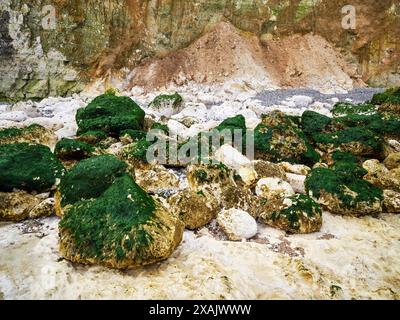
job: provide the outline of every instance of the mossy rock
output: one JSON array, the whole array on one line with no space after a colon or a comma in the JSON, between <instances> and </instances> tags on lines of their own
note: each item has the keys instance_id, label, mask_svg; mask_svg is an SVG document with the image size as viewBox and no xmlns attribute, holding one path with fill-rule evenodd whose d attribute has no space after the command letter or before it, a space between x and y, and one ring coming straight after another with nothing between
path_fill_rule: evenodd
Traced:
<instances>
[{"instance_id":1,"label":"mossy rock","mask_svg":"<svg viewBox=\"0 0 400 320\"><path fill-rule=\"evenodd\" d=\"M317 199L319 203L329 211L333 213L347 215L356 215L356 216L380 213L382 209L383 194L382 190L376 187L369 182L361 178L367 172L362 168L351 162L339 161L334 164L332 168L319 168L313 169L306 179L305 183L306 189L309 195Z\"/></svg>"},{"instance_id":2,"label":"mossy rock","mask_svg":"<svg viewBox=\"0 0 400 320\"><path fill-rule=\"evenodd\" d=\"M168 201L172 212L174 212L184 223L186 228L192 230L202 227L211 222L211 220L215 219L220 209L217 199L210 193L202 191L198 191L198 192L187 189L172 196Z\"/></svg>"},{"instance_id":3,"label":"mossy rock","mask_svg":"<svg viewBox=\"0 0 400 320\"><path fill-rule=\"evenodd\" d=\"M98 131L89 131L77 137L76 140L95 146L105 139L107 139L107 134L102 131L96 130Z\"/></svg>"},{"instance_id":4,"label":"mossy rock","mask_svg":"<svg viewBox=\"0 0 400 320\"><path fill-rule=\"evenodd\" d=\"M335 104L332 110L332 114L335 118L340 117L342 117L352 115L371 115L376 113L378 109L374 104L366 103L358 104L354 104L346 102L340 102Z\"/></svg>"},{"instance_id":5,"label":"mossy rock","mask_svg":"<svg viewBox=\"0 0 400 320\"><path fill-rule=\"evenodd\" d=\"M229 130L233 132L235 130L241 130L244 134L246 130L246 123L245 119L243 115L237 115L237 116L225 119L222 123L219 124L216 128L218 131Z\"/></svg>"},{"instance_id":6,"label":"mossy rock","mask_svg":"<svg viewBox=\"0 0 400 320\"><path fill-rule=\"evenodd\" d=\"M400 104L400 88L398 87L396 88L391 88L382 93L375 94L372 99L371 103L376 105L391 104Z\"/></svg>"},{"instance_id":7,"label":"mossy rock","mask_svg":"<svg viewBox=\"0 0 400 320\"><path fill-rule=\"evenodd\" d=\"M301 121L301 125L303 130L305 134L311 137L314 137L315 135L326 131L329 126L332 122L331 118L313 111L306 111L302 114Z\"/></svg>"},{"instance_id":8,"label":"mossy rock","mask_svg":"<svg viewBox=\"0 0 400 320\"><path fill-rule=\"evenodd\" d=\"M63 160L80 160L88 158L92 156L95 149L92 145L76 140L66 138L62 138L57 144L54 152L58 159Z\"/></svg>"},{"instance_id":9,"label":"mossy rock","mask_svg":"<svg viewBox=\"0 0 400 320\"><path fill-rule=\"evenodd\" d=\"M171 108L177 112L178 112L182 105L183 100L182 96L177 93L175 93L171 95L165 94L157 96L149 105L149 108L152 108L156 110L160 110L166 108Z\"/></svg>"},{"instance_id":10,"label":"mossy rock","mask_svg":"<svg viewBox=\"0 0 400 320\"><path fill-rule=\"evenodd\" d=\"M236 186L233 175L233 171L228 168L222 164L205 164L194 164L187 167L187 176L190 188L196 191L200 191L204 190L211 191L219 200L223 189L229 186Z\"/></svg>"},{"instance_id":11,"label":"mossy rock","mask_svg":"<svg viewBox=\"0 0 400 320\"><path fill-rule=\"evenodd\" d=\"M147 163L147 155L148 149L155 143L153 142L147 141L147 138L143 138L133 143L126 151L126 155L128 159L131 159L145 163Z\"/></svg>"},{"instance_id":12,"label":"mossy rock","mask_svg":"<svg viewBox=\"0 0 400 320\"><path fill-rule=\"evenodd\" d=\"M0 146L0 191L4 191L8 192L14 189L42 192L51 189L56 183L56 179L61 177L64 172L64 168L47 146L35 144L20 143L8 144Z\"/></svg>"},{"instance_id":13,"label":"mossy rock","mask_svg":"<svg viewBox=\"0 0 400 320\"><path fill-rule=\"evenodd\" d=\"M276 211L266 215L261 214L261 220L268 225L281 229L289 233L300 234L318 232L322 226L322 210L319 204L309 197L305 195L300 195L298 194L288 198L283 201L284 208L280 211Z\"/></svg>"},{"instance_id":14,"label":"mossy rock","mask_svg":"<svg viewBox=\"0 0 400 320\"><path fill-rule=\"evenodd\" d=\"M92 200L79 201L69 208L59 224L60 240L60 252L63 257L71 261L86 264L98 264L113 268L122 269L135 268L164 260L170 256L182 240L184 228L183 224L178 217L172 215L159 203L154 200L144 191L140 188L130 176L125 175L117 179L105 192L96 199Z\"/></svg>"},{"instance_id":15,"label":"mossy rock","mask_svg":"<svg viewBox=\"0 0 400 320\"><path fill-rule=\"evenodd\" d=\"M78 136L90 131L103 131L108 135L118 137L121 132L129 129L136 130L140 130L143 128L145 113L133 100L128 97L119 97L110 94L107 94L96 97L87 107L77 110L76 119L79 128L78 131Z\"/></svg>"},{"instance_id":16,"label":"mossy rock","mask_svg":"<svg viewBox=\"0 0 400 320\"><path fill-rule=\"evenodd\" d=\"M308 141L303 131L289 118L281 112L273 112L267 116L264 115L262 123L255 128L254 135L254 141L256 156L259 159L275 162L280 162L284 161L292 163L300 163L308 165L311 165L321 160L319 155Z\"/></svg>"},{"instance_id":17,"label":"mossy rock","mask_svg":"<svg viewBox=\"0 0 400 320\"><path fill-rule=\"evenodd\" d=\"M37 124L33 124L29 126L22 128L9 128L0 130L0 145L16 143L29 143L40 144L45 145L51 148L56 144L57 140L57 136L51 131Z\"/></svg>"},{"instance_id":18,"label":"mossy rock","mask_svg":"<svg viewBox=\"0 0 400 320\"><path fill-rule=\"evenodd\" d=\"M353 155L362 156L378 156L382 151L383 146L382 141L383 143L382 137L374 132L368 129L360 127L347 128L347 129L331 133L326 133L318 134L314 136L315 141L320 149L326 152L330 153L336 150L353 153Z\"/></svg>"},{"instance_id":19,"label":"mossy rock","mask_svg":"<svg viewBox=\"0 0 400 320\"><path fill-rule=\"evenodd\" d=\"M59 192L58 206L64 207L68 205L71 205L81 200L86 200L96 198L100 196L117 178L125 174L127 170L128 165L112 155L101 155L81 161L77 164L70 170L69 170L61 180L58 190Z\"/></svg>"}]
</instances>

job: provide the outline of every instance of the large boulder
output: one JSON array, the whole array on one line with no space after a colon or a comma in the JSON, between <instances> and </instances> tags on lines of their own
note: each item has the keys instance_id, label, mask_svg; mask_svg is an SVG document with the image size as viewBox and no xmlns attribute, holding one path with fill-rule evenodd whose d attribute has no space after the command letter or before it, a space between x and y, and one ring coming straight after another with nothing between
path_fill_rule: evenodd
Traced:
<instances>
[{"instance_id":1,"label":"large boulder","mask_svg":"<svg viewBox=\"0 0 400 320\"><path fill-rule=\"evenodd\" d=\"M63 208L69 205L72 205L81 200L87 200L99 197L118 177L120 177L128 171L128 167L127 164L119 160L115 156L109 155L102 155L84 160L75 165L71 170L69 170L61 180L56 196L56 212L60 217L63 213Z\"/></svg>"},{"instance_id":2,"label":"large boulder","mask_svg":"<svg viewBox=\"0 0 400 320\"><path fill-rule=\"evenodd\" d=\"M345 215L354 215L359 216L379 213L382 211L383 191L362 178L368 171L351 162L339 161L331 168L319 168L313 169L306 179L306 190L310 196L316 198L319 204L329 211L333 213Z\"/></svg>"},{"instance_id":3,"label":"large boulder","mask_svg":"<svg viewBox=\"0 0 400 320\"><path fill-rule=\"evenodd\" d=\"M105 94L95 98L92 102L88 104L85 108L79 109L76 115L76 120L79 128L78 131L78 136L90 131L102 131L109 135L118 137L121 132L128 129L139 130L143 128L145 113L133 100L128 97L119 97L112 94Z\"/></svg>"},{"instance_id":4,"label":"large boulder","mask_svg":"<svg viewBox=\"0 0 400 320\"><path fill-rule=\"evenodd\" d=\"M265 211L260 216L260 220L266 224L283 230L290 233L310 233L320 231L322 224L322 210L319 204L309 197L305 195L296 195L286 198L282 202L282 207L277 210Z\"/></svg>"},{"instance_id":5,"label":"large boulder","mask_svg":"<svg viewBox=\"0 0 400 320\"><path fill-rule=\"evenodd\" d=\"M42 126L35 124L30 125L30 126L22 128L9 128L0 130L0 145L18 143L25 143L40 144L45 145L52 149L53 149L57 141L57 136L51 131L47 129Z\"/></svg>"},{"instance_id":6,"label":"large boulder","mask_svg":"<svg viewBox=\"0 0 400 320\"><path fill-rule=\"evenodd\" d=\"M14 188L31 192L32 191L40 192L48 190L55 186L57 179L63 176L64 168L47 146L35 144L21 143L0 145L0 191L11 192Z\"/></svg>"},{"instance_id":7,"label":"large boulder","mask_svg":"<svg viewBox=\"0 0 400 320\"><path fill-rule=\"evenodd\" d=\"M202 227L211 222L217 216L219 208L219 204L216 198L210 192L200 191L196 192L189 189L186 189L172 196L168 201L170 206L170 210L175 214L181 218L186 228L192 230Z\"/></svg>"},{"instance_id":8,"label":"large boulder","mask_svg":"<svg viewBox=\"0 0 400 320\"><path fill-rule=\"evenodd\" d=\"M262 123L258 125L254 131L254 144L257 158L260 159L275 162L288 161L286 162L294 163L313 164L319 161L320 157L308 141L305 134L292 119L281 112L275 111L263 117Z\"/></svg>"},{"instance_id":9,"label":"large boulder","mask_svg":"<svg viewBox=\"0 0 400 320\"><path fill-rule=\"evenodd\" d=\"M173 115L177 114L182 111L183 107L183 98L177 93L169 95L167 94L160 95L155 98L149 105L149 109L150 109L159 113L163 115L163 116L170 117Z\"/></svg>"},{"instance_id":10,"label":"large boulder","mask_svg":"<svg viewBox=\"0 0 400 320\"><path fill-rule=\"evenodd\" d=\"M98 264L117 269L131 269L161 261L168 258L173 252L182 240L184 226L178 217L170 213L158 202L149 196L145 191L140 188L130 176L125 175L116 179L112 185L101 195L97 199L79 201L67 210L59 224L60 238L59 242L60 252L63 257L71 261L86 264Z\"/></svg>"}]
</instances>

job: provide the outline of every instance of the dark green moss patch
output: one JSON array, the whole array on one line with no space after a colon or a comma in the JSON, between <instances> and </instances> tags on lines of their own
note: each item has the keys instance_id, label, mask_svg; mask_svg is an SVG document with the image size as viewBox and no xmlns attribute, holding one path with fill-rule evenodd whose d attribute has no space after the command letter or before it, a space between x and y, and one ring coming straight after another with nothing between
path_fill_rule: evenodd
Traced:
<instances>
[{"instance_id":1,"label":"dark green moss patch","mask_svg":"<svg viewBox=\"0 0 400 320\"><path fill-rule=\"evenodd\" d=\"M370 204L383 200L383 194L382 190L376 187L367 181L362 179L362 176L365 172L363 168L358 168L357 171L354 163L347 162L338 162L331 169L325 168L321 168L313 169L307 177L305 184L307 190L313 197L320 198L322 190L335 196L348 208L355 208L359 202L363 202ZM349 190L353 192L348 192Z\"/></svg>"},{"instance_id":2,"label":"dark green moss patch","mask_svg":"<svg viewBox=\"0 0 400 320\"><path fill-rule=\"evenodd\" d=\"M328 133L318 134L314 137L316 142L322 144L330 144L336 147L340 147L341 145L350 143L357 142L363 145L372 149L374 153L379 153L382 149L382 140L381 136L368 129L357 127L353 127L355 128L350 128L340 131L332 133Z\"/></svg>"},{"instance_id":3,"label":"dark green moss patch","mask_svg":"<svg viewBox=\"0 0 400 320\"><path fill-rule=\"evenodd\" d=\"M362 104L355 104L344 102L340 102L336 104L335 105L332 110L332 115L335 117L339 117L351 115L369 115L373 114L377 112L377 107L373 104L366 103Z\"/></svg>"},{"instance_id":4,"label":"dark green moss patch","mask_svg":"<svg viewBox=\"0 0 400 320\"><path fill-rule=\"evenodd\" d=\"M107 259L114 259L118 261L128 258L139 257L152 241L152 236L145 230L144 225L153 218L156 206L152 198L144 191L140 188L130 176L125 175L116 179L112 185L101 195L97 199L82 201L75 203L62 219L59 224L61 232L68 231L71 235L74 242L76 253L85 258L89 258L102 260Z\"/></svg>"},{"instance_id":5,"label":"dark green moss patch","mask_svg":"<svg viewBox=\"0 0 400 320\"><path fill-rule=\"evenodd\" d=\"M317 134L320 133L324 132L328 126L332 123L332 119L326 116L313 111L305 111L302 116L301 121L301 125L303 130L305 134L311 137L312 137Z\"/></svg>"},{"instance_id":6,"label":"dark green moss patch","mask_svg":"<svg viewBox=\"0 0 400 320\"><path fill-rule=\"evenodd\" d=\"M139 130L143 128L145 114L143 110L132 100L128 97L120 97L105 94L96 98L85 108L79 109L76 116L76 120L79 128L78 131L78 135L81 135L89 131L103 131L108 135L118 137L121 131L128 130L128 129Z\"/></svg>"},{"instance_id":7,"label":"dark green moss patch","mask_svg":"<svg viewBox=\"0 0 400 320\"><path fill-rule=\"evenodd\" d=\"M115 180L126 172L127 164L119 160L115 156L109 155L103 155L84 160L75 165L61 180L59 188L62 197L61 202L62 206L74 203L83 199L90 199L99 197Z\"/></svg>"},{"instance_id":8,"label":"dark green moss patch","mask_svg":"<svg viewBox=\"0 0 400 320\"><path fill-rule=\"evenodd\" d=\"M14 188L22 190L42 192L51 188L55 185L56 179L61 177L64 171L63 167L48 147L42 145L22 143L8 144L0 146L0 191L11 192Z\"/></svg>"}]
</instances>

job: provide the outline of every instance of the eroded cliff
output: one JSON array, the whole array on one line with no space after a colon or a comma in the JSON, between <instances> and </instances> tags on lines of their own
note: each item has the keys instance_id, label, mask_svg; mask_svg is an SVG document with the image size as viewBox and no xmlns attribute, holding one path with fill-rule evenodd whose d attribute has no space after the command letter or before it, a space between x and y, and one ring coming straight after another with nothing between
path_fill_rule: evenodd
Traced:
<instances>
[{"instance_id":1,"label":"eroded cliff","mask_svg":"<svg viewBox=\"0 0 400 320\"><path fill-rule=\"evenodd\" d=\"M80 90L93 79L106 78L111 75L125 77L137 66L146 64L153 58L162 58L190 45L222 21L233 25L242 36L257 37L271 64L277 64L274 68L278 70L287 67L278 65L283 51L274 49L273 41L281 46L290 43L294 34L303 35L313 33L326 39L329 45L337 47L350 67L354 69L349 75L356 83L360 77L371 85L386 86L399 84L400 52L399 44L400 26L400 6L398 1L390 0L377 1L369 0L356 0L351 2L356 10L356 28L348 31L342 27L343 14L341 9L348 2L340 0L279 0L197 0L193 1L175 0L138 0L110 1L94 0L85 1L77 0L30 1L22 0L3 0L0 5L0 98L13 99L41 98L50 95L67 95ZM55 24L51 24L52 12L47 5L52 5L55 10ZM288 72L305 74L306 65L300 69ZM279 79L278 83L291 85L291 81ZM302 56L302 46L295 50ZM291 51L289 56L296 55L296 51Z\"/></svg>"}]
</instances>

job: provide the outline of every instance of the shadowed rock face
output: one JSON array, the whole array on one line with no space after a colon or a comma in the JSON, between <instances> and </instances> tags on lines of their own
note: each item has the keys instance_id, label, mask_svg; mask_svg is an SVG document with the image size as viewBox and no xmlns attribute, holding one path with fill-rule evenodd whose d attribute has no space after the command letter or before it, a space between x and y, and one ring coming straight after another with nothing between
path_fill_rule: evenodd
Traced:
<instances>
[{"instance_id":1,"label":"shadowed rock face","mask_svg":"<svg viewBox=\"0 0 400 320\"><path fill-rule=\"evenodd\" d=\"M82 89L82 84L125 68L132 69L148 58L161 56L187 46L222 20L228 21L241 30L253 33L263 39L276 36L283 37L296 33L304 34L313 31L344 50L343 55L357 67L364 80L374 85L391 85L399 82L399 31L400 26L399 5L393 0L374 1L370 0L356 0L352 2L357 11L357 28L353 30L344 30L341 25L342 17L341 8L348 3L343 0L290 0L286 1L238 0L197 0L193 1L175 0L162 1L152 0L105 1L99 0L77 1L56 0L53 4L56 10L56 29L43 29L42 19L50 13L42 10L46 1L5 0L0 3L0 56L0 98L22 99L27 98L39 98L51 95L67 95Z\"/></svg>"},{"instance_id":2,"label":"shadowed rock face","mask_svg":"<svg viewBox=\"0 0 400 320\"><path fill-rule=\"evenodd\" d=\"M12 39L9 34L8 26L9 26L10 21L10 17L9 12L3 10L0 14L0 56L4 57L12 55L13 52Z\"/></svg>"}]
</instances>

